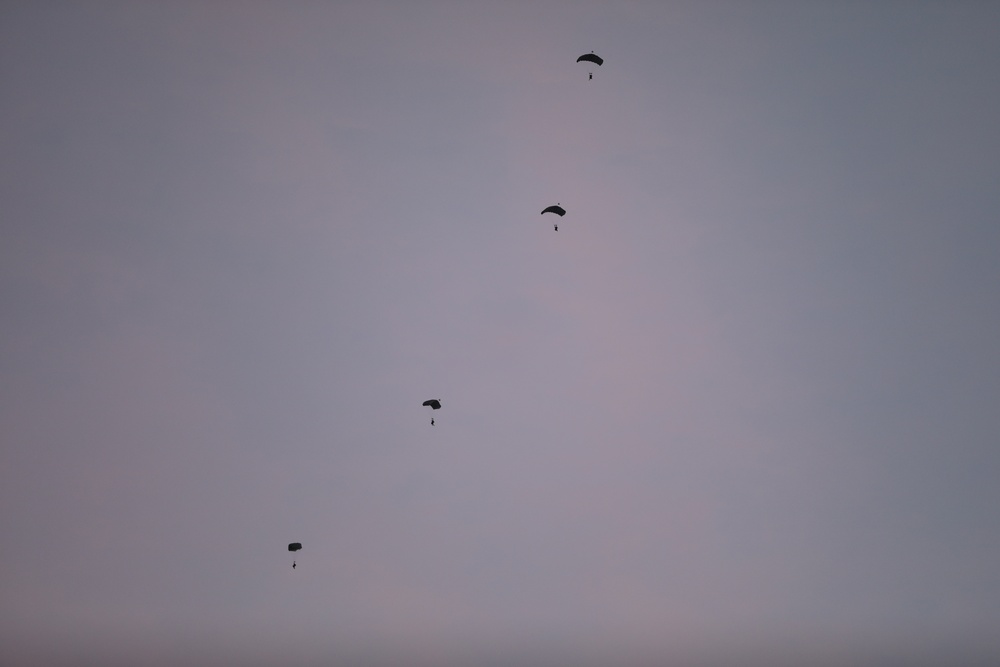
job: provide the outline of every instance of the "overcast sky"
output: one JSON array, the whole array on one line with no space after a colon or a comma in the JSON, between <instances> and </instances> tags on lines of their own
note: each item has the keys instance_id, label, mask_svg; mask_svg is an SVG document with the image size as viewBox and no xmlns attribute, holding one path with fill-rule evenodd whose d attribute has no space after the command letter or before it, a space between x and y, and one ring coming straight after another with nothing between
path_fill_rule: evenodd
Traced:
<instances>
[{"instance_id":1,"label":"overcast sky","mask_svg":"<svg viewBox=\"0 0 1000 667\"><path fill-rule=\"evenodd\" d=\"M0 661L5 665L544 665L919 665L996 664L1000 651L1000 130L1000 3L967 1L435 2L28 2L0 5ZM542 209L558 202L568 211L556 231ZM606 59L602 68L574 61L591 50ZM425 399L442 399L432 427Z\"/></svg>"}]
</instances>

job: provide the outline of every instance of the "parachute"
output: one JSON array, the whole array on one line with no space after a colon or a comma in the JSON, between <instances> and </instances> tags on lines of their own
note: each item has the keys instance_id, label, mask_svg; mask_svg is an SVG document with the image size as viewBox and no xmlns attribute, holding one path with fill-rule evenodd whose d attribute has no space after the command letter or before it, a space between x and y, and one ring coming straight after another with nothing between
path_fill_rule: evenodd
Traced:
<instances>
[{"instance_id":1,"label":"parachute","mask_svg":"<svg viewBox=\"0 0 1000 667\"><path fill-rule=\"evenodd\" d=\"M588 62L596 64L598 66L602 66L604 60L592 52L591 53L582 55L578 57L576 62ZM591 71L588 78L591 79L593 78L593 74Z\"/></svg>"},{"instance_id":2,"label":"parachute","mask_svg":"<svg viewBox=\"0 0 1000 667\"><path fill-rule=\"evenodd\" d=\"M290 543L288 546L288 551L293 552L297 551L303 548L301 543L294 542L296 543Z\"/></svg>"},{"instance_id":3,"label":"parachute","mask_svg":"<svg viewBox=\"0 0 1000 667\"><path fill-rule=\"evenodd\" d=\"M423 406L431 407L432 410L437 410L441 408L441 403L439 399L430 399L423 402L422 405ZM436 423L433 416L431 419L431 424L432 426Z\"/></svg>"},{"instance_id":4,"label":"parachute","mask_svg":"<svg viewBox=\"0 0 1000 667\"><path fill-rule=\"evenodd\" d=\"M558 204L554 205L546 207L541 213L543 214L548 213L553 213L561 217L565 215L566 213L565 209ZM555 231L558 231L558 223L555 223L554 226Z\"/></svg>"},{"instance_id":5,"label":"parachute","mask_svg":"<svg viewBox=\"0 0 1000 667\"><path fill-rule=\"evenodd\" d=\"M590 53L579 56L576 62L581 62L583 61L592 62L599 66L603 64L604 60L592 52Z\"/></svg>"}]
</instances>

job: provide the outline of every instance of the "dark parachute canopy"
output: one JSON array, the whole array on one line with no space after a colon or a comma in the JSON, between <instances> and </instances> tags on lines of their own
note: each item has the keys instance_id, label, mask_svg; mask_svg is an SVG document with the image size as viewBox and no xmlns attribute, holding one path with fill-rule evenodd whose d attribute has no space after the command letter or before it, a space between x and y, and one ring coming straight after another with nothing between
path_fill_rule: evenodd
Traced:
<instances>
[{"instance_id":1,"label":"dark parachute canopy","mask_svg":"<svg viewBox=\"0 0 1000 667\"><path fill-rule=\"evenodd\" d=\"M583 61L592 62L599 66L603 64L604 60L592 52L591 53L582 55L578 57L576 62L581 62Z\"/></svg>"},{"instance_id":2,"label":"dark parachute canopy","mask_svg":"<svg viewBox=\"0 0 1000 667\"><path fill-rule=\"evenodd\" d=\"M288 546L288 551L293 552L297 551L301 549L302 549L302 544L297 542L293 542L295 543L290 543Z\"/></svg>"}]
</instances>

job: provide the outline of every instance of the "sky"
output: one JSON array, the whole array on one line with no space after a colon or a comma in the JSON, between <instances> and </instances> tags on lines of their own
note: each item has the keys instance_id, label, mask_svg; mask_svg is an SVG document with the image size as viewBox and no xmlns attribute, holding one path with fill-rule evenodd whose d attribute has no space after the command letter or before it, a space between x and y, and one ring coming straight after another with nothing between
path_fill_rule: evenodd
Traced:
<instances>
[{"instance_id":1,"label":"sky","mask_svg":"<svg viewBox=\"0 0 1000 667\"><path fill-rule=\"evenodd\" d=\"M908 666L997 664L1000 653L1000 217L1000 5L982 1L625 2L9 1L0 5L0 661L5 665L389 665ZM557 202L567 210L557 233L542 209ZM606 63L598 68L575 59L594 50Z\"/></svg>"}]
</instances>

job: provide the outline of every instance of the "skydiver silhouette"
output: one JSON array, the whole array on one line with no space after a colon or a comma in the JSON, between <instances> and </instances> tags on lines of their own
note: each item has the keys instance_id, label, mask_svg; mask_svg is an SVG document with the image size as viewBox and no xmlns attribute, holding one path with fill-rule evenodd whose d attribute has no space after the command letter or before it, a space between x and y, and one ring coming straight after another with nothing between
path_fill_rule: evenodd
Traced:
<instances>
[{"instance_id":1,"label":"skydiver silhouette","mask_svg":"<svg viewBox=\"0 0 1000 667\"><path fill-rule=\"evenodd\" d=\"M293 561L293 571L296 567L296 563L297 562Z\"/></svg>"},{"instance_id":2,"label":"skydiver silhouette","mask_svg":"<svg viewBox=\"0 0 1000 667\"><path fill-rule=\"evenodd\" d=\"M432 416L431 422L432 427L435 423L435 421L433 417Z\"/></svg>"},{"instance_id":3,"label":"skydiver silhouette","mask_svg":"<svg viewBox=\"0 0 1000 667\"><path fill-rule=\"evenodd\" d=\"M589 73L589 77L588 77L591 81L593 76L592 73Z\"/></svg>"},{"instance_id":4,"label":"skydiver silhouette","mask_svg":"<svg viewBox=\"0 0 1000 667\"><path fill-rule=\"evenodd\" d=\"M557 231L558 231L558 226L556 223L554 226L554 230Z\"/></svg>"}]
</instances>

